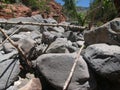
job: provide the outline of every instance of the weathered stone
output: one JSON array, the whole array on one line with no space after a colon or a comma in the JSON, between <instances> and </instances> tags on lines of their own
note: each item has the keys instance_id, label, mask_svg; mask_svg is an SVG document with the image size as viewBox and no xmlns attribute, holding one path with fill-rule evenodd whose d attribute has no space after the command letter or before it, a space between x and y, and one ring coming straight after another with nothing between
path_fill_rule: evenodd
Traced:
<instances>
[{"instance_id":1,"label":"weathered stone","mask_svg":"<svg viewBox=\"0 0 120 90\"><path fill-rule=\"evenodd\" d=\"M5 53L9 53L13 51L14 49L15 51L15 48L12 44L7 42L7 44L6 42L3 46L3 49Z\"/></svg>"},{"instance_id":2,"label":"weathered stone","mask_svg":"<svg viewBox=\"0 0 120 90\"><path fill-rule=\"evenodd\" d=\"M82 36L80 36L77 32L67 31L63 34L63 38L64 37L73 42L75 42L79 40L82 40Z\"/></svg>"},{"instance_id":3,"label":"weathered stone","mask_svg":"<svg viewBox=\"0 0 120 90\"><path fill-rule=\"evenodd\" d=\"M95 29L89 31L85 31L84 34L85 43L88 45L99 43L105 43L113 45L120 45L120 18L117 18L113 20Z\"/></svg>"},{"instance_id":4,"label":"weathered stone","mask_svg":"<svg viewBox=\"0 0 120 90\"><path fill-rule=\"evenodd\" d=\"M39 79L38 78L34 78L32 79L23 87L17 90L42 90L42 87Z\"/></svg>"},{"instance_id":5,"label":"weathered stone","mask_svg":"<svg viewBox=\"0 0 120 90\"><path fill-rule=\"evenodd\" d=\"M56 89L57 90L62 90L62 88L69 74L75 59L76 55L75 53L73 54L46 54L42 55L39 57L38 58L36 62L37 62L37 65L38 69L51 85L53 85ZM89 84L89 75L88 68L86 63L81 56L80 56L76 69L73 76L72 80L68 89L69 90L93 90Z\"/></svg>"},{"instance_id":6,"label":"weathered stone","mask_svg":"<svg viewBox=\"0 0 120 90\"><path fill-rule=\"evenodd\" d=\"M67 46L68 42L66 38L57 38L54 42L50 44L50 45L46 51L46 53L65 53L67 49Z\"/></svg>"},{"instance_id":7,"label":"weathered stone","mask_svg":"<svg viewBox=\"0 0 120 90\"><path fill-rule=\"evenodd\" d=\"M89 45L91 46L87 47L83 55L84 59L88 62L89 66L97 73L103 77L108 79L112 81L119 82L120 78L120 47L115 45L110 45L110 46L106 44L95 44L93 45Z\"/></svg>"},{"instance_id":8,"label":"weathered stone","mask_svg":"<svg viewBox=\"0 0 120 90\"><path fill-rule=\"evenodd\" d=\"M25 78L23 78L19 77L19 80L15 81L13 85L12 85L8 88L6 89L9 90L39 90L41 86L40 81L38 78L35 78L34 74L27 73ZM35 86L36 86L36 87L35 88Z\"/></svg>"},{"instance_id":9,"label":"weathered stone","mask_svg":"<svg viewBox=\"0 0 120 90\"><path fill-rule=\"evenodd\" d=\"M42 34L38 31L32 31L30 34L30 36L33 40L42 38Z\"/></svg>"},{"instance_id":10,"label":"weathered stone","mask_svg":"<svg viewBox=\"0 0 120 90\"><path fill-rule=\"evenodd\" d=\"M29 57L31 55L30 51L34 48L35 44L35 41L34 40L30 38L25 38L27 39L21 39L17 42L19 46L24 52L25 55Z\"/></svg>"},{"instance_id":11,"label":"weathered stone","mask_svg":"<svg viewBox=\"0 0 120 90\"><path fill-rule=\"evenodd\" d=\"M15 56L13 55L17 55L18 53L18 52L14 50L15 51L11 51L10 53L5 54L5 51L3 54L1 50L0 54L0 62L4 62L3 61L11 58Z\"/></svg>"},{"instance_id":12,"label":"weathered stone","mask_svg":"<svg viewBox=\"0 0 120 90\"><path fill-rule=\"evenodd\" d=\"M50 44L51 43L56 39L55 35L54 35L49 32L43 32L42 37L42 42L46 44Z\"/></svg>"},{"instance_id":13,"label":"weathered stone","mask_svg":"<svg viewBox=\"0 0 120 90\"><path fill-rule=\"evenodd\" d=\"M46 23L50 23L57 24L57 21L55 19L51 18L46 18L48 19L44 19L45 24Z\"/></svg>"},{"instance_id":14,"label":"weathered stone","mask_svg":"<svg viewBox=\"0 0 120 90\"><path fill-rule=\"evenodd\" d=\"M37 15L31 16L31 18L32 18L37 22L43 23L44 21L43 17L39 14Z\"/></svg>"},{"instance_id":15,"label":"weathered stone","mask_svg":"<svg viewBox=\"0 0 120 90\"><path fill-rule=\"evenodd\" d=\"M15 58L16 59L6 59L3 61L0 60L0 90L6 90L6 88L10 86L10 85L14 83L15 80L17 80L19 72L20 72L19 65L19 59Z\"/></svg>"},{"instance_id":16,"label":"weathered stone","mask_svg":"<svg viewBox=\"0 0 120 90\"><path fill-rule=\"evenodd\" d=\"M62 38L63 36L63 34L59 32L50 31L50 33L54 35L54 36L58 38Z\"/></svg>"}]
</instances>

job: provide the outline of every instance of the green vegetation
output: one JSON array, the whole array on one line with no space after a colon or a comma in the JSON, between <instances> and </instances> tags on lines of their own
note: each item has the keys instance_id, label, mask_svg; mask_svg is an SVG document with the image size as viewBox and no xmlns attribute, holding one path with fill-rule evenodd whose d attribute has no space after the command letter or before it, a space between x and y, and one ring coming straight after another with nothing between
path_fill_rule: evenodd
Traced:
<instances>
[{"instance_id":1,"label":"green vegetation","mask_svg":"<svg viewBox=\"0 0 120 90\"><path fill-rule=\"evenodd\" d=\"M25 0L21 2L28 6L30 6L32 10L38 10L39 8L40 12L45 12L49 13L50 9L49 11L49 8L47 4L49 3L49 0Z\"/></svg>"},{"instance_id":2,"label":"green vegetation","mask_svg":"<svg viewBox=\"0 0 120 90\"><path fill-rule=\"evenodd\" d=\"M86 12L77 12L76 8L76 4L75 3L80 0L63 0L65 3L63 8L64 12L70 21L73 20L78 21L79 26L80 25L84 25L89 23L96 24L98 26L104 24L102 23L106 23L106 22L111 20L120 15L120 0L94 0L91 2L89 10Z\"/></svg>"},{"instance_id":3,"label":"green vegetation","mask_svg":"<svg viewBox=\"0 0 120 90\"><path fill-rule=\"evenodd\" d=\"M26 5L27 6L31 7L32 10L38 10L39 8L40 12L45 12L49 13L50 10L49 9L48 5L47 5L49 1L50 0L2 0L2 2L7 3L11 3L9 4L16 3L22 3Z\"/></svg>"},{"instance_id":4,"label":"green vegetation","mask_svg":"<svg viewBox=\"0 0 120 90\"><path fill-rule=\"evenodd\" d=\"M64 12L68 18L69 21L77 21L79 25L82 25L82 27L85 23L85 13L83 13L77 12L76 6L76 2L79 0L63 0L65 3L63 7Z\"/></svg>"},{"instance_id":5,"label":"green vegetation","mask_svg":"<svg viewBox=\"0 0 120 90\"><path fill-rule=\"evenodd\" d=\"M101 25L101 24L111 20L115 18L117 15L117 11L115 7L113 2L110 0L95 0L91 3L90 8L88 12L89 12L89 19L92 23L96 23L97 25Z\"/></svg>"}]
</instances>

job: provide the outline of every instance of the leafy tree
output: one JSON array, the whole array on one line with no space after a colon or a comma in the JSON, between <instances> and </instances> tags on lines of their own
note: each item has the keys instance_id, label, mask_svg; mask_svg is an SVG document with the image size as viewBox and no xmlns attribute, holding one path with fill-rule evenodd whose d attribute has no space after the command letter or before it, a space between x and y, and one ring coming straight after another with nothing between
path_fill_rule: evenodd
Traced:
<instances>
[{"instance_id":1,"label":"leafy tree","mask_svg":"<svg viewBox=\"0 0 120 90\"><path fill-rule=\"evenodd\" d=\"M75 21L73 20L78 21L79 26L80 25L84 25L86 19L86 15L84 13L78 12L77 11L76 6L76 2L80 1L78 0L63 0L65 4L64 5L63 7L64 11L65 15L66 14L69 19L70 20Z\"/></svg>"},{"instance_id":2,"label":"leafy tree","mask_svg":"<svg viewBox=\"0 0 120 90\"><path fill-rule=\"evenodd\" d=\"M93 0L93 1L90 6L89 13L89 17L90 21L98 24L101 22L102 23L104 23L111 20L117 16L117 12L115 8L114 4L112 0Z\"/></svg>"},{"instance_id":3,"label":"leafy tree","mask_svg":"<svg viewBox=\"0 0 120 90\"><path fill-rule=\"evenodd\" d=\"M74 19L78 18L77 17L77 12L75 2L76 4L76 0L63 0L65 3L63 7L63 8L65 12L65 15L66 13L68 17Z\"/></svg>"}]
</instances>

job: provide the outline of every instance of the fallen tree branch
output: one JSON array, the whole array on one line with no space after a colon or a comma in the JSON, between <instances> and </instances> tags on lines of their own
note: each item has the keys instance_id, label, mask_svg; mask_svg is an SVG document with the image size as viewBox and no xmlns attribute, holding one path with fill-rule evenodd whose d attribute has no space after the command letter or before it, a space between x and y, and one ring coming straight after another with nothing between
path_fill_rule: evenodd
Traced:
<instances>
[{"instance_id":1,"label":"fallen tree branch","mask_svg":"<svg viewBox=\"0 0 120 90\"><path fill-rule=\"evenodd\" d=\"M70 73L66 81L65 82L64 87L63 85L63 90L67 90L68 87L72 79L73 74L75 70L77 63L79 59L80 55L81 52L84 47L84 44L83 44L78 53L75 60L70 72Z\"/></svg>"},{"instance_id":2,"label":"fallen tree branch","mask_svg":"<svg viewBox=\"0 0 120 90\"><path fill-rule=\"evenodd\" d=\"M7 38L8 38L8 41L17 49L20 54L20 56L21 54L24 59L23 61L27 66L27 68L28 66L30 70L31 63L30 62L25 55L23 51L17 43L16 43L12 40L10 38L4 31L4 29L0 29L0 33L1 31L3 35Z\"/></svg>"},{"instance_id":3,"label":"fallen tree branch","mask_svg":"<svg viewBox=\"0 0 120 90\"><path fill-rule=\"evenodd\" d=\"M0 22L0 24L8 24L21 25L30 25L43 26L60 26L70 28L76 28L82 30L86 29L86 27L80 26L72 25L58 24L54 24L48 23L44 23L30 22L12 22L8 21L10 22Z\"/></svg>"},{"instance_id":4,"label":"fallen tree branch","mask_svg":"<svg viewBox=\"0 0 120 90\"><path fill-rule=\"evenodd\" d=\"M18 30L24 26L21 26L17 29L10 35L0 44L0 47L4 45L7 40L14 34L18 31L20 31Z\"/></svg>"}]
</instances>

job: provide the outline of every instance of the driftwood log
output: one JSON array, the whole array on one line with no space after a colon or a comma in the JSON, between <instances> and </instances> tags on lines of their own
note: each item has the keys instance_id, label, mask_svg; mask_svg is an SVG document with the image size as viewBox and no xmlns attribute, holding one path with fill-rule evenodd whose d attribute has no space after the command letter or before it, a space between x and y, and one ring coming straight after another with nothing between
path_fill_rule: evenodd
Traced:
<instances>
[{"instance_id":1,"label":"driftwood log","mask_svg":"<svg viewBox=\"0 0 120 90\"><path fill-rule=\"evenodd\" d=\"M70 25L60 24L55 24L47 23L43 23L29 22L12 22L8 21L10 22L0 22L0 24L8 24L21 25L30 25L43 26L61 26L67 28L75 28L79 30L83 30L87 28L83 26Z\"/></svg>"}]
</instances>

